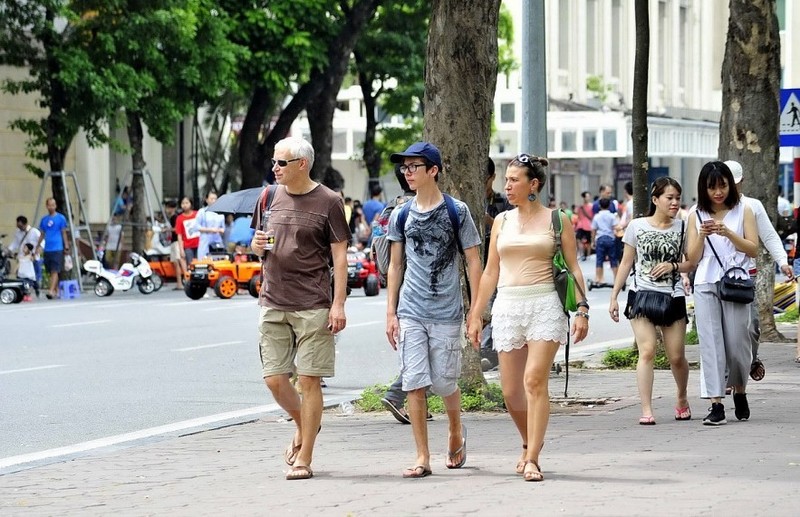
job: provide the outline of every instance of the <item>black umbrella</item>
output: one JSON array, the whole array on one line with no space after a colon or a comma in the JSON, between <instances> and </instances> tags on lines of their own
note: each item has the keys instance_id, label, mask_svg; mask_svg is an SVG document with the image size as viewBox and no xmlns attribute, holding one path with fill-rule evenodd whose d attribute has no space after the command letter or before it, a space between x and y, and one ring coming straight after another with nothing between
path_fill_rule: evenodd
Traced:
<instances>
[{"instance_id":1,"label":"black umbrella","mask_svg":"<svg viewBox=\"0 0 800 517\"><path fill-rule=\"evenodd\" d=\"M216 202L209 206L207 210L214 212L223 214L244 215L253 215L256 205L261 194L264 190L263 186L241 190L223 195L218 198Z\"/></svg>"}]
</instances>

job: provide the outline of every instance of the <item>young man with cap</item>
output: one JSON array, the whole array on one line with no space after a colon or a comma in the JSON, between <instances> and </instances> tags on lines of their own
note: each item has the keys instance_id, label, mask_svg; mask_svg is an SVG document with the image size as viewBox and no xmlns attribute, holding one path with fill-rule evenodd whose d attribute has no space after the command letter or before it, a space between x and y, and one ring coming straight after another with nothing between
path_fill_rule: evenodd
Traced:
<instances>
[{"instance_id":1,"label":"young man with cap","mask_svg":"<svg viewBox=\"0 0 800 517\"><path fill-rule=\"evenodd\" d=\"M262 258L263 280L259 296L261 309L259 323L261 360L263 377L276 402L291 416L296 426L294 436L284 455L284 460L291 467L286 476L287 480L308 479L314 476L311 466L314 444L320 428L323 406L320 378L334 376L335 354L334 335L346 327L345 308L347 273L346 252L349 232L341 196L311 179L310 174L314 159L314 148L305 139L289 137L280 141L275 146L272 162L277 184L268 207L260 198L252 222L255 233L251 243L252 251ZM298 381L302 390L302 400L290 380L296 362ZM333 266L333 288L331 284L330 262Z\"/></svg>"},{"instance_id":2,"label":"young man with cap","mask_svg":"<svg viewBox=\"0 0 800 517\"><path fill-rule=\"evenodd\" d=\"M438 186L438 176L443 166L439 150L428 142L416 142L403 152L391 155L392 163L398 163L416 197L410 201L403 228L397 223L402 210L393 210L389 225L388 239L392 241L387 291L387 337L391 346L399 352L403 390L408 393L408 412L416 445L417 455L415 462L402 473L404 478L421 478L431 474L431 466L426 417L427 411L425 394L427 389L443 397L449 422L449 435L446 468L460 468L467 462L466 430L460 422L461 398L457 382L460 372L464 316L462 300L458 251L460 245L464 252L473 305L476 299L481 273L481 261L478 249L480 236L467 206L461 201L445 198ZM448 205L452 202L457 213L459 230L457 236Z\"/></svg>"},{"instance_id":3,"label":"young man with cap","mask_svg":"<svg viewBox=\"0 0 800 517\"><path fill-rule=\"evenodd\" d=\"M764 207L760 200L743 195L743 169L740 162L730 160L724 162L730 169L741 199L751 210L755 217L759 238L771 256L789 280L793 279L793 270L788 264L787 255L781 240L768 216ZM760 332L757 303L750 303L750 337L752 349L752 360L750 376L753 380L758 381L762 380L765 374L765 368L758 355ZM754 278L757 272L755 259L752 259L749 274Z\"/></svg>"}]
</instances>

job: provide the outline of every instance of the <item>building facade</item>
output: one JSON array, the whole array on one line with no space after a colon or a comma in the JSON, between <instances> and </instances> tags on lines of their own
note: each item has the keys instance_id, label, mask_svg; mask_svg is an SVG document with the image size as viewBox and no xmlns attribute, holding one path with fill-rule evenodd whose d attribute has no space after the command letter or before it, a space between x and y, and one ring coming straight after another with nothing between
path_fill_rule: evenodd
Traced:
<instances>
[{"instance_id":1,"label":"building facade","mask_svg":"<svg viewBox=\"0 0 800 517\"><path fill-rule=\"evenodd\" d=\"M552 164L551 196L570 205L578 202L581 191L596 193L600 184L613 184L619 196L632 170L631 120L629 112L633 89L633 66L635 51L634 0L545 0L548 113L548 155ZM649 0L650 16L649 153L653 175L670 174L684 185L684 200L689 204L696 195L696 177L703 163L717 156L721 102L721 72L728 20L728 2L723 0ZM35 96L0 96L0 233L12 234L16 215L34 216L41 181L24 169L25 134L7 128L10 120L39 112ZM104 223L108 220L117 182L121 182L131 167L130 157L106 148L91 149L79 134L67 158L67 169L76 171L90 223ZM334 118L333 164L345 177L345 193L356 199L367 198L367 173L361 159L365 125L364 108L359 87L350 87L339 92L339 107ZM165 147L148 137L145 142L146 161L160 196L175 197L181 192L192 192L188 176L197 163L189 150L196 137L189 122L176 129L176 146ZM494 113L496 130L492 137L490 152L500 172L519 151L522 122L520 75L518 71L498 78ZM782 87L800 87L800 2L777 0L781 37ZM504 1L516 22L514 49L518 61L522 63L522 0ZM785 148L781 152L786 187L791 186L791 149ZM301 117L293 127L292 134L309 135L307 121ZM24 71L0 67L0 77L19 77ZM389 193L397 186L393 178L385 182ZM502 189L502 174L498 174L496 189ZM388 123L403 123L398 118Z\"/></svg>"}]
</instances>

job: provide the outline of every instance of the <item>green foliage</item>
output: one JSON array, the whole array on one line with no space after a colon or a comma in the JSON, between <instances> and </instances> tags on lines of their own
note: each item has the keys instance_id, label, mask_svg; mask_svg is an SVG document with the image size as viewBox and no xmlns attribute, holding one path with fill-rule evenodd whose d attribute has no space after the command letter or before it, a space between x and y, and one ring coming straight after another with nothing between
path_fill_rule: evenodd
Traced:
<instances>
[{"instance_id":1,"label":"green foliage","mask_svg":"<svg viewBox=\"0 0 800 517\"><path fill-rule=\"evenodd\" d=\"M800 317L800 314L798 313L798 309L796 306L775 317L775 322L788 323L796 323Z\"/></svg>"},{"instance_id":2,"label":"green foliage","mask_svg":"<svg viewBox=\"0 0 800 517\"><path fill-rule=\"evenodd\" d=\"M361 399L357 401L358 407L363 411L369 412L376 411L380 411L384 410L381 399L389 388L389 385L383 385L377 384L365 388L361 395Z\"/></svg>"},{"instance_id":3,"label":"green foliage","mask_svg":"<svg viewBox=\"0 0 800 517\"><path fill-rule=\"evenodd\" d=\"M609 350L606 352L601 362L610 369L635 369L638 361L638 349L632 347L623 349ZM670 367L669 361L663 350L659 349L656 353L654 360L654 369L660 370L669 369Z\"/></svg>"},{"instance_id":4,"label":"green foliage","mask_svg":"<svg viewBox=\"0 0 800 517\"><path fill-rule=\"evenodd\" d=\"M471 388L460 381L462 405L462 411L498 411L505 410L504 400L500 386L496 384L489 384ZM378 411L385 411L381 399L390 386L386 385L374 385L366 388L361 394L361 398L357 403L360 409L367 412ZM431 394L428 398L428 410L432 413L445 413L444 400L439 396Z\"/></svg>"},{"instance_id":5,"label":"green foliage","mask_svg":"<svg viewBox=\"0 0 800 517\"><path fill-rule=\"evenodd\" d=\"M602 102L606 100L609 92L613 89L611 85L606 84L602 76L587 76L586 81L586 87L588 91L594 93L597 98Z\"/></svg>"},{"instance_id":6,"label":"green foliage","mask_svg":"<svg viewBox=\"0 0 800 517\"><path fill-rule=\"evenodd\" d=\"M80 129L84 129L89 145L100 145L108 140L101 122L111 119L125 95L116 82L119 75L125 76L126 70L113 63L100 63L93 61L84 29L85 19L81 16L82 12L75 3L56 0L33 1L4 2L0 19L0 64L25 68L29 76L19 80L5 80L0 85L0 89L13 95L32 94L37 96L39 106L48 112L45 117L25 117L11 121L9 126L28 135L25 154L35 162L26 164L27 169L40 175L44 172L38 162L48 162L50 170L62 170L64 159L74 137Z\"/></svg>"},{"instance_id":7,"label":"green foliage","mask_svg":"<svg viewBox=\"0 0 800 517\"><path fill-rule=\"evenodd\" d=\"M92 13L86 20L83 27L88 52L95 63L114 63L114 79L119 87L127 93L117 107L131 113L138 114L152 136L162 143L172 143L176 123L193 112L202 103L217 98L232 80L236 61L245 52L228 40L228 21L224 12L216 9L212 0L87 0L80 0L73 3Z\"/></svg>"},{"instance_id":8,"label":"green foliage","mask_svg":"<svg viewBox=\"0 0 800 517\"><path fill-rule=\"evenodd\" d=\"M633 348L627 348L623 349L613 349L606 352L601 362L606 366L613 369L622 369L635 368L638 358L638 351Z\"/></svg>"},{"instance_id":9,"label":"green foliage","mask_svg":"<svg viewBox=\"0 0 800 517\"><path fill-rule=\"evenodd\" d=\"M694 320L692 320L689 330L687 332L685 340L686 345L695 345L699 344L699 339L696 327Z\"/></svg>"},{"instance_id":10,"label":"green foliage","mask_svg":"<svg viewBox=\"0 0 800 517\"><path fill-rule=\"evenodd\" d=\"M262 87L274 93L273 98L278 102L291 91L292 82L301 84L307 81L312 69L324 66L327 62L326 43L331 39L337 19L333 15L339 11L338 3L330 0L257 0L246 2L239 0L218 0L217 3L226 14L230 40L244 51L239 56L236 68L237 79L228 85L231 90L249 95L253 88Z\"/></svg>"},{"instance_id":11,"label":"green foliage","mask_svg":"<svg viewBox=\"0 0 800 517\"><path fill-rule=\"evenodd\" d=\"M498 73L508 76L513 71L519 68L519 63L515 60L513 47L514 39L514 30L513 19L510 12L504 3L500 7L498 23Z\"/></svg>"},{"instance_id":12,"label":"green foliage","mask_svg":"<svg viewBox=\"0 0 800 517\"><path fill-rule=\"evenodd\" d=\"M423 121L422 117L407 118L404 126L385 126L380 129L376 143L376 148L380 155L386 157L385 163L389 164L388 157L393 153L406 148L411 144L421 139L423 128ZM392 171L388 168L386 172Z\"/></svg>"}]
</instances>

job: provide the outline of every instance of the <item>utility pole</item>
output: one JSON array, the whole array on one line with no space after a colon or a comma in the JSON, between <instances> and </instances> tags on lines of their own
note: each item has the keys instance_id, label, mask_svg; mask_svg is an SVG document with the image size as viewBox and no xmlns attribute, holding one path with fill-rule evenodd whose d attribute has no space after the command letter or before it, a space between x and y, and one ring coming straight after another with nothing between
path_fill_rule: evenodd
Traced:
<instances>
[{"instance_id":1,"label":"utility pole","mask_svg":"<svg viewBox=\"0 0 800 517\"><path fill-rule=\"evenodd\" d=\"M522 126L520 147L518 151L543 156L547 156L547 113L546 64L545 21L545 9L544 0L523 0L522 12Z\"/></svg>"}]
</instances>

